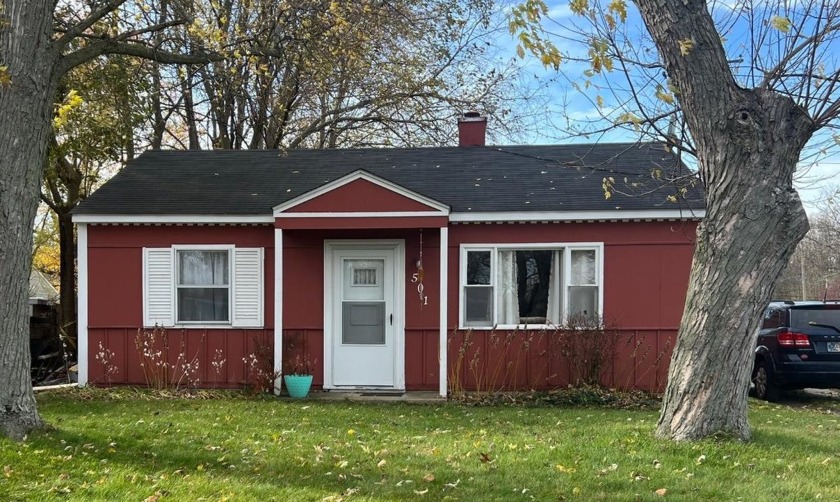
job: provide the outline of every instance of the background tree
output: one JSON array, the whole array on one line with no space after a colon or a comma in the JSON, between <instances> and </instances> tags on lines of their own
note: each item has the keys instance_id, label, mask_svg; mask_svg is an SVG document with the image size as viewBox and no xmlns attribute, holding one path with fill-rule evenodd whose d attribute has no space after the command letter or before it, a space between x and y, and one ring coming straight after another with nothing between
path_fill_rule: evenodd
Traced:
<instances>
[{"instance_id":1,"label":"background tree","mask_svg":"<svg viewBox=\"0 0 840 502\"><path fill-rule=\"evenodd\" d=\"M59 247L60 281L59 325L66 335L74 339L76 335L76 310L75 231L70 212L99 185L102 180L133 157L141 145L136 144L135 132L148 114L148 105L143 96L148 90L147 72L140 59L117 56L108 59L96 59L69 72L60 83L61 101L56 105L52 122L53 128L40 197L54 215Z\"/></svg>"},{"instance_id":2,"label":"background tree","mask_svg":"<svg viewBox=\"0 0 840 502\"><path fill-rule=\"evenodd\" d=\"M201 2L192 3L193 24L162 44L171 51L209 39L220 52L245 36L264 45L278 38L278 29L283 31L276 50L186 67L162 67L158 79L161 99L156 102L155 145L167 144L187 148L324 148L370 146L442 145L453 141L454 115L465 108L477 108L500 119L497 132L509 136L521 122L512 110L518 100L513 92L517 68L495 60L489 42L502 21L493 17L490 3L432 0L378 4L347 2L301 1L290 5L267 0L243 3L232 0L221 4ZM183 131L189 131L189 138L179 137Z\"/></svg>"},{"instance_id":3,"label":"background tree","mask_svg":"<svg viewBox=\"0 0 840 502\"><path fill-rule=\"evenodd\" d=\"M840 208L837 189L825 190L823 196L824 201L810 218L810 230L796 248L788 267L780 277L773 294L773 299L784 300L807 300L840 299Z\"/></svg>"},{"instance_id":4,"label":"background tree","mask_svg":"<svg viewBox=\"0 0 840 502\"><path fill-rule=\"evenodd\" d=\"M559 66L565 55L553 42L562 40L572 68L581 72L583 94L589 97L595 115L610 122L589 123L574 131L601 135L618 126L661 140L688 156L705 191L706 215L699 227L685 308L670 367L668 383L656 432L658 436L685 441L720 434L742 439L751 437L747 417L747 391L758 324L776 281L809 225L792 176L809 142L826 140L825 136L812 137L819 130L836 126L840 107L840 67L837 63L840 7L836 2L735 2L735 6L701 1L636 0L635 6L622 0L607 2L572 0L569 8L577 17L574 23L545 20L548 10L542 0L529 0L518 8L511 28L519 34L520 46L539 55L546 64Z\"/></svg>"}]
</instances>

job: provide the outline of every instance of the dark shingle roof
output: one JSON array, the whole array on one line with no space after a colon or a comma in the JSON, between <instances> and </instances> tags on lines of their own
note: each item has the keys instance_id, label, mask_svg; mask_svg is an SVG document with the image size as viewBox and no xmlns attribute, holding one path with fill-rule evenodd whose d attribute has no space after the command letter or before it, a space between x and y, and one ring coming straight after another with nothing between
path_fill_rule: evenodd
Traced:
<instances>
[{"instance_id":1,"label":"dark shingle roof","mask_svg":"<svg viewBox=\"0 0 840 502\"><path fill-rule=\"evenodd\" d=\"M618 144L444 148L311 150L268 151L264 150L224 151L147 151L134 160L77 208L74 214L175 215L270 215L273 207L354 171L361 169L450 206L453 212L572 211L702 208L702 194L693 187L676 203L666 201L667 196L677 191L673 185L656 179L651 172L661 169L662 179L689 171L660 144L625 144ZM605 177L613 177L620 192L635 191L637 195L630 197L617 194L605 200L602 182Z\"/></svg>"}]
</instances>

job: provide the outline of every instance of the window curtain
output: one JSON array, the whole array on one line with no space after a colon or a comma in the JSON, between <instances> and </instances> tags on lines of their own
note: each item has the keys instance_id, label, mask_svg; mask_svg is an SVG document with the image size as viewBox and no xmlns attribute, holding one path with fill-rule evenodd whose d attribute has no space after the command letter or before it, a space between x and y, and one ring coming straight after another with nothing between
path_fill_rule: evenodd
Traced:
<instances>
[{"instance_id":1,"label":"window curtain","mask_svg":"<svg viewBox=\"0 0 840 502\"><path fill-rule=\"evenodd\" d=\"M500 324L511 325L519 324L519 312L518 293L517 276L516 251L499 251L499 290L498 294L499 306L499 314L498 321Z\"/></svg>"},{"instance_id":2,"label":"window curtain","mask_svg":"<svg viewBox=\"0 0 840 502\"><path fill-rule=\"evenodd\" d=\"M229 321L229 287L199 287L203 286L229 286L229 263L227 251L180 251L179 255L179 286L187 286L178 288L178 315L179 321L195 322L200 321Z\"/></svg>"},{"instance_id":3,"label":"window curtain","mask_svg":"<svg viewBox=\"0 0 840 502\"><path fill-rule=\"evenodd\" d=\"M573 250L571 256L571 279L570 284L575 285L596 285L595 251L591 250Z\"/></svg>"},{"instance_id":4,"label":"window curtain","mask_svg":"<svg viewBox=\"0 0 840 502\"><path fill-rule=\"evenodd\" d=\"M179 265L180 277L179 285L227 285L229 276L228 271L228 255L227 251L183 251L179 253L180 261Z\"/></svg>"},{"instance_id":5,"label":"window curtain","mask_svg":"<svg viewBox=\"0 0 840 502\"><path fill-rule=\"evenodd\" d=\"M550 284L548 297L547 318L547 324L552 324L556 326L562 324L562 296L563 286L562 267L563 263L562 256L562 250L554 250L552 253L551 267L549 283Z\"/></svg>"}]
</instances>

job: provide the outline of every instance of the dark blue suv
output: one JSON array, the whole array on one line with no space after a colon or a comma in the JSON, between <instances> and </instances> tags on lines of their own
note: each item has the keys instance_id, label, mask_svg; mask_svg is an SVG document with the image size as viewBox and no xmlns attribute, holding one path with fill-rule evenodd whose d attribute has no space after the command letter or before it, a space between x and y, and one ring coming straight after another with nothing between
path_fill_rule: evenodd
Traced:
<instances>
[{"instance_id":1,"label":"dark blue suv","mask_svg":"<svg viewBox=\"0 0 840 502\"><path fill-rule=\"evenodd\" d=\"M758 336L752 380L756 397L770 401L778 399L780 390L809 388L840 388L840 302L772 302L765 311L762 327Z\"/></svg>"}]
</instances>

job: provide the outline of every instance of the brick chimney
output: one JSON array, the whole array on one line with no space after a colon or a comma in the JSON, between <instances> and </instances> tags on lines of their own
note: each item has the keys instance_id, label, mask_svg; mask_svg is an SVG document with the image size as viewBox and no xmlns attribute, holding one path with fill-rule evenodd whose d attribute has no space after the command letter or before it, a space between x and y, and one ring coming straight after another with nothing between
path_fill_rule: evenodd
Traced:
<instances>
[{"instance_id":1,"label":"brick chimney","mask_svg":"<svg viewBox=\"0 0 840 502\"><path fill-rule=\"evenodd\" d=\"M459 147L484 146L486 133L487 121L487 117L482 117L480 113L476 111L466 111L463 116L458 118L459 140Z\"/></svg>"}]
</instances>

